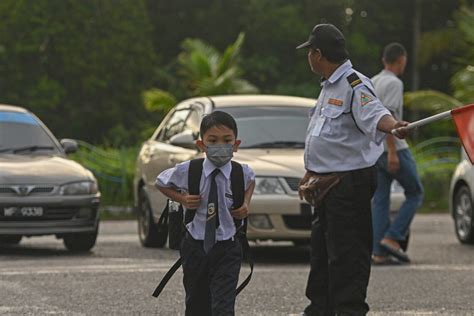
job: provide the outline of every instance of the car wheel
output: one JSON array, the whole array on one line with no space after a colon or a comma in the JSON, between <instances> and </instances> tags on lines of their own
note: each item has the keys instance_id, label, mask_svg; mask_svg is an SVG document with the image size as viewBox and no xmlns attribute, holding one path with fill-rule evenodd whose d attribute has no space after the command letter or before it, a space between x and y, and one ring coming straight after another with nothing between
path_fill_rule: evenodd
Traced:
<instances>
[{"instance_id":1,"label":"car wheel","mask_svg":"<svg viewBox=\"0 0 474 316\"><path fill-rule=\"evenodd\" d=\"M454 215L455 229L457 237L461 243L474 244L474 236L473 217L472 200L469 188L466 186L462 186L456 191L453 206L454 211Z\"/></svg>"},{"instance_id":2,"label":"car wheel","mask_svg":"<svg viewBox=\"0 0 474 316\"><path fill-rule=\"evenodd\" d=\"M0 244L7 244L11 245L15 244L19 244L22 238L22 236L20 235L1 235L0 238Z\"/></svg>"},{"instance_id":3,"label":"car wheel","mask_svg":"<svg viewBox=\"0 0 474 316\"><path fill-rule=\"evenodd\" d=\"M167 240L168 232L168 228L159 230L157 224L153 220L152 211L150 203L147 195L144 189L145 188L141 188L139 196L138 219L138 228L139 238L141 243L144 247L157 248L161 248L165 246Z\"/></svg>"},{"instance_id":4,"label":"car wheel","mask_svg":"<svg viewBox=\"0 0 474 316\"><path fill-rule=\"evenodd\" d=\"M96 242L97 237L98 233L98 226L95 231L90 233L76 233L68 234L63 236L63 242L65 246L69 251L76 252L86 252L93 248Z\"/></svg>"}]
</instances>

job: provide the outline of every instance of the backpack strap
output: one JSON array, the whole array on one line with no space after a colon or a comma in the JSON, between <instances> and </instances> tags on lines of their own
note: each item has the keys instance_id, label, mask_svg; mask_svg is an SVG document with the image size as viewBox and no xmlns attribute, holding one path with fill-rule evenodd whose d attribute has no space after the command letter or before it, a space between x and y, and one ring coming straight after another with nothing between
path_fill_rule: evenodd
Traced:
<instances>
[{"instance_id":1,"label":"backpack strap","mask_svg":"<svg viewBox=\"0 0 474 316\"><path fill-rule=\"evenodd\" d=\"M241 242L242 247L243 259L249 262L250 268L250 272L246 279L240 284L236 290L236 296L249 284L253 273L254 264L246 234L247 228L247 217L243 220L234 219L234 223L236 228L236 240ZM243 169L242 165L232 160L231 183L231 187L233 198L233 209L238 209L243 205L244 201L245 194L244 177Z\"/></svg>"},{"instance_id":2,"label":"backpack strap","mask_svg":"<svg viewBox=\"0 0 474 316\"><path fill-rule=\"evenodd\" d=\"M203 167L204 157L199 159L195 159L190 161L189 169L188 174L188 190L190 195L199 195L200 191L200 183ZM184 224L186 225L193 221L197 209L187 209L185 213Z\"/></svg>"},{"instance_id":3,"label":"backpack strap","mask_svg":"<svg viewBox=\"0 0 474 316\"><path fill-rule=\"evenodd\" d=\"M238 209L243 205L244 201L245 190L244 185L244 176L243 169L242 165L234 161L231 161L232 165L232 169L230 177L231 179L231 188L233 199L233 209ZM245 229L244 234L246 231L246 219L244 219L244 223L242 225L242 220L234 219L234 223L236 228L236 233L240 230Z\"/></svg>"},{"instance_id":4,"label":"backpack strap","mask_svg":"<svg viewBox=\"0 0 474 316\"><path fill-rule=\"evenodd\" d=\"M157 298L161 293L170 279L174 274L181 266L182 262L182 258L180 257L173 265L160 282L159 284L154 291L152 295L153 297Z\"/></svg>"}]
</instances>

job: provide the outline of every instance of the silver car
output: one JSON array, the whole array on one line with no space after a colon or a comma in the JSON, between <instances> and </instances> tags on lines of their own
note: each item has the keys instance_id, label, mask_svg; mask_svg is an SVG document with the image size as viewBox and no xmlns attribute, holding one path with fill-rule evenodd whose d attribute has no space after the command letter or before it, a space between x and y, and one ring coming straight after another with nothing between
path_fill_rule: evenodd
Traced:
<instances>
[{"instance_id":1,"label":"silver car","mask_svg":"<svg viewBox=\"0 0 474 316\"><path fill-rule=\"evenodd\" d=\"M72 160L66 158L66 154L71 153L77 150L77 145L75 141L66 139L59 142L47 128L35 115L23 108L14 106L0 105L0 244L18 244L24 236L55 235L63 240L66 247L73 251L87 251L95 245L99 225L98 208L101 199L96 180L91 172Z\"/></svg>"},{"instance_id":2,"label":"silver car","mask_svg":"<svg viewBox=\"0 0 474 316\"><path fill-rule=\"evenodd\" d=\"M474 230L473 207L472 203L474 195L474 169L464 150L462 150L461 156L461 160L458 164L451 179L449 204L450 208L450 212L454 220L455 230L457 237L461 243L474 244Z\"/></svg>"}]
</instances>

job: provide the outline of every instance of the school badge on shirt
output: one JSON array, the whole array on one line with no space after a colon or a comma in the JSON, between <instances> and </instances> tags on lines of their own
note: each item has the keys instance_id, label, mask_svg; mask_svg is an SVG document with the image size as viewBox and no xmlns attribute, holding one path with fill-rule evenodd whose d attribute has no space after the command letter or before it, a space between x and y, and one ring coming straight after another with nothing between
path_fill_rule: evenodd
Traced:
<instances>
[{"instance_id":1,"label":"school badge on shirt","mask_svg":"<svg viewBox=\"0 0 474 316\"><path fill-rule=\"evenodd\" d=\"M373 102L373 97L370 95L366 94L362 92L361 95L361 106L363 106L371 102L372 100Z\"/></svg>"},{"instance_id":2,"label":"school badge on shirt","mask_svg":"<svg viewBox=\"0 0 474 316\"><path fill-rule=\"evenodd\" d=\"M208 218L213 216L215 213L215 204L213 203L209 203L208 206Z\"/></svg>"}]
</instances>

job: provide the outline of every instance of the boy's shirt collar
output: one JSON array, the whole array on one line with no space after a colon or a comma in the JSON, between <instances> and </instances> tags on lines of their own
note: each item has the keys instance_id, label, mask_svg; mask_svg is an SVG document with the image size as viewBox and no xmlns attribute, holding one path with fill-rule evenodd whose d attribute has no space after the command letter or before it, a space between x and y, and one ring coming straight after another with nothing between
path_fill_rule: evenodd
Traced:
<instances>
[{"instance_id":1,"label":"boy's shirt collar","mask_svg":"<svg viewBox=\"0 0 474 316\"><path fill-rule=\"evenodd\" d=\"M217 168L207 157L204 159L203 166L203 172L206 178ZM223 166L219 168L221 172L226 178L226 179L230 179L231 169L232 171L231 161L230 161Z\"/></svg>"}]
</instances>

